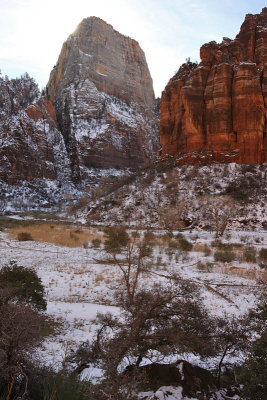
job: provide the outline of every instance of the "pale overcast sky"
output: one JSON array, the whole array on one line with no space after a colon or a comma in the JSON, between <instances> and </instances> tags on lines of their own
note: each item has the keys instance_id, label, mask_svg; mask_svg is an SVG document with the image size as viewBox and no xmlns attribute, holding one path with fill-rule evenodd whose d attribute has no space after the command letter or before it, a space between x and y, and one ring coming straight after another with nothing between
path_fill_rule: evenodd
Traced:
<instances>
[{"instance_id":1,"label":"pale overcast sky","mask_svg":"<svg viewBox=\"0 0 267 400\"><path fill-rule=\"evenodd\" d=\"M237 33L247 13L258 13L267 5L265 0L132 0L0 0L0 68L3 74L13 78L22 74L27 71L38 83L42 88L46 85L51 69L56 63L63 43L84 17L95 16L102 18L120 32L137 40L145 52L149 68L153 79L156 96L159 96L169 80L188 56L194 61L199 59L199 49L202 44L212 40L221 41L223 36L234 38Z\"/></svg>"}]
</instances>

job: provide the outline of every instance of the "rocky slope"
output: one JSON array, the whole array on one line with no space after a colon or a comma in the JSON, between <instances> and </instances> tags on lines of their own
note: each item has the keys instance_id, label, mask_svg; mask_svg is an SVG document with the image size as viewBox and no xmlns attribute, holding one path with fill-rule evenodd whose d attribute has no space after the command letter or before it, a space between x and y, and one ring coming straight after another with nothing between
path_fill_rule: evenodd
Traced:
<instances>
[{"instance_id":1,"label":"rocky slope","mask_svg":"<svg viewBox=\"0 0 267 400\"><path fill-rule=\"evenodd\" d=\"M37 86L32 78L26 74L20 78L11 80L5 79L0 76L0 179L10 184L14 184L21 180L26 180L30 181L37 178L47 178L52 180L65 178L70 179L71 173L68 156L63 138L59 131L53 106L46 98L41 97Z\"/></svg>"},{"instance_id":2,"label":"rocky slope","mask_svg":"<svg viewBox=\"0 0 267 400\"><path fill-rule=\"evenodd\" d=\"M218 160L222 162L235 161L241 163L261 163L267 161L267 43L267 7L258 15L247 15L239 33L234 40L226 38L219 44L213 41L202 46L200 50L201 63L199 65L189 62L183 65L167 85L162 95L161 106L160 133L162 148L161 155L183 155L183 162L197 163L207 152L212 153L210 160Z\"/></svg>"},{"instance_id":3,"label":"rocky slope","mask_svg":"<svg viewBox=\"0 0 267 400\"><path fill-rule=\"evenodd\" d=\"M113 225L129 225L138 227L183 229L215 230L213 218L210 211L217 208L219 214L226 212L229 223L228 227L232 229L251 230L258 232L267 229L266 202L267 190L267 164L255 165L232 163L223 164L215 163L208 165L176 165L175 159L168 160L156 163L127 177L114 179L101 187L92 190L87 193L88 200L85 206L82 202L80 212L81 220L87 219L90 224L98 224L106 226Z\"/></svg>"},{"instance_id":4,"label":"rocky slope","mask_svg":"<svg viewBox=\"0 0 267 400\"><path fill-rule=\"evenodd\" d=\"M75 31L63 45L58 61L51 73L49 82L47 86L47 95L55 107L57 117L70 157L73 177L79 179L85 172L87 167L95 166L100 167L134 167L143 165L154 159L158 148L157 127L154 115L154 95L152 82L144 54L137 42L120 34L99 18L92 17L83 20Z\"/></svg>"}]
</instances>

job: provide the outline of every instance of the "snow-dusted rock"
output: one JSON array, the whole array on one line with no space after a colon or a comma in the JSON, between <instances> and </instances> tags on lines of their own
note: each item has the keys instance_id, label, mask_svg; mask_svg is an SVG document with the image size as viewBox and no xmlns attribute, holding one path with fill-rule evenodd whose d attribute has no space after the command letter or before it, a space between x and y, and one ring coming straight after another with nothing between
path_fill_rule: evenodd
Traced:
<instances>
[{"instance_id":1,"label":"snow-dusted rock","mask_svg":"<svg viewBox=\"0 0 267 400\"><path fill-rule=\"evenodd\" d=\"M46 98L40 97L40 93L37 86L32 78L26 74L20 78L9 80L10 79L0 77L0 179L12 184L24 179L30 181L37 178L58 179L70 179L70 171L69 160L64 141L57 124L53 106Z\"/></svg>"},{"instance_id":2,"label":"snow-dusted rock","mask_svg":"<svg viewBox=\"0 0 267 400\"><path fill-rule=\"evenodd\" d=\"M155 158L158 147L157 125L154 110L155 101L152 82L144 54L137 42L120 34L99 18L92 17L83 20L75 31L63 45L58 61L51 73L47 89L48 96L55 106L58 121L65 140L70 157L73 174L78 180L81 175L80 166L117 167L137 167L147 163Z\"/></svg>"}]
</instances>

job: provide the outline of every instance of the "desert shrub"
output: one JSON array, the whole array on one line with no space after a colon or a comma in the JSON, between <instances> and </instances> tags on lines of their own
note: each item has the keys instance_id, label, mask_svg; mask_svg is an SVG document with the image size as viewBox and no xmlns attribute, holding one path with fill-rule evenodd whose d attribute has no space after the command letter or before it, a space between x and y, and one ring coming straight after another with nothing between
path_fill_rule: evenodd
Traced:
<instances>
[{"instance_id":1,"label":"desert shrub","mask_svg":"<svg viewBox=\"0 0 267 400\"><path fill-rule=\"evenodd\" d=\"M132 239L136 239L140 238L140 235L138 231L135 231L131 232L131 237Z\"/></svg>"},{"instance_id":2,"label":"desert shrub","mask_svg":"<svg viewBox=\"0 0 267 400\"><path fill-rule=\"evenodd\" d=\"M206 262L208 263L204 263L200 261L198 261L197 266L198 269L203 272L212 272L213 264L214 263Z\"/></svg>"},{"instance_id":3,"label":"desert shrub","mask_svg":"<svg viewBox=\"0 0 267 400\"><path fill-rule=\"evenodd\" d=\"M259 253L259 256L261 260L267 261L267 248L262 248Z\"/></svg>"},{"instance_id":4,"label":"desert shrub","mask_svg":"<svg viewBox=\"0 0 267 400\"><path fill-rule=\"evenodd\" d=\"M259 253L259 256L260 264L259 264L261 268L267 268L267 248L262 248Z\"/></svg>"},{"instance_id":5,"label":"desert shrub","mask_svg":"<svg viewBox=\"0 0 267 400\"><path fill-rule=\"evenodd\" d=\"M163 240L168 241L174 237L173 233L171 230L170 232L166 232L163 236Z\"/></svg>"},{"instance_id":6,"label":"desert shrub","mask_svg":"<svg viewBox=\"0 0 267 400\"><path fill-rule=\"evenodd\" d=\"M17 236L17 239L20 241L32 241L34 240L32 236L29 232L19 232Z\"/></svg>"},{"instance_id":7,"label":"desert shrub","mask_svg":"<svg viewBox=\"0 0 267 400\"><path fill-rule=\"evenodd\" d=\"M31 364L27 366L28 386L27 400L49 400L53 399L56 400L83 400L91 398L91 385L88 383L78 379L77 375L64 371L66 370L56 372L47 367L40 367Z\"/></svg>"},{"instance_id":8,"label":"desert shrub","mask_svg":"<svg viewBox=\"0 0 267 400\"><path fill-rule=\"evenodd\" d=\"M74 239L76 241L80 240L79 239L77 235L73 232L71 231L69 235L71 239Z\"/></svg>"},{"instance_id":9,"label":"desert shrub","mask_svg":"<svg viewBox=\"0 0 267 400\"><path fill-rule=\"evenodd\" d=\"M85 241L83 244L83 248L86 249L90 248L89 247L89 245L88 241Z\"/></svg>"},{"instance_id":10,"label":"desert shrub","mask_svg":"<svg viewBox=\"0 0 267 400\"><path fill-rule=\"evenodd\" d=\"M105 238L106 236L105 245L105 250L113 254L121 251L123 247L127 246L127 243L128 245L130 239L128 234L125 228L120 226L116 227L114 227L106 228L104 232L105 232Z\"/></svg>"},{"instance_id":11,"label":"desert shrub","mask_svg":"<svg viewBox=\"0 0 267 400\"><path fill-rule=\"evenodd\" d=\"M79 381L79 379L72 376L62 376L59 373L54 382L46 382L44 389L45 398L50 399L55 398L58 400L82 400L88 398L88 384Z\"/></svg>"},{"instance_id":12,"label":"desert shrub","mask_svg":"<svg viewBox=\"0 0 267 400\"><path fill-rule=\"evenodd\" d=\"M256 399L259 400L265 400L267 391L267 362L266 364L267 356L267 328L266 324L267 310L267 305L265 297L263 303L258 306L256 310L252 311L250 314L254 325L256 322L257 339L251 344L247 358L241 369L240 378L240 383L244 384L242 393L245 399L252 400Z\"/></svg>"},{"instance_id":13,"label":"desert shrub","mask_svg":"<svg viewBox=\"0 0 267 400\"><path fill-rule=\"evenodd\" d=\"M219 240L214 240L213 242L212 240L211 246L214 247L215 247L220 250L232 250L233 248L233 244L229 243L224 243Z\"/></svg>"},{"instance_id":14,"label":"desert shrub","mask_svg":"<svg viewBox=\"0 0 267 400\"><path fill-rule=\"evenodd\" d=\"M214 259L215 261L228 262L232 262L235 258L235 253L227 250L225 251L216 251L214 255Z\"/></svg>"},{"instance_id":15,"label":"desert shrub","mask_svg":"<svg viewBox=\"0 0 267 400\"><path fill-rule=\"evenodd\" d=\"M211 253L212 252L209 246L205 243L205 244L198 242L194 245L193 250L194 251L199 252L203 252L205 256L209 256Z\"/></svg>"},{"instance_id":16,"label":"desert shrub","mask_svg":"<svg viewBox=\"0 0 267 400\"><path fill-rule=\"evenodd\" d=\"M162 265L162 257L160 256L157 257L156 266L158 267Z\"/></svg>"},{"instance_id":17,"label":"desert shrub","mask_svg":"<svg viewBox=\"0 0 267 400\"><path fill-rule=\"evenodd\" d=\"M71 204L70 209L69 211L73 213L74 213L82 209L86 209L86 206L87 208L89 202L89 198L88 195L87 195L80 197L76 203L75 204Z\"/></svg>"},{"instance_id":18,"label":"desert shrub","mask_svg":"<svg viewBox=\"0 0 267 400\"><path fill-rule=\"evenodd\" d=\"M181 236L178 238L179 248L181 251L191 251L193 247L193 244L187 240L187 239L182 236Z\"/></svg>"},{"instance_id":19,"label":"desert shrub","mask_svg":"<svg viewBox=\"0 0 267 400\"><path fill-rule=\"evenodd\" d=\"M256 249L253 247L246 247L243 252L243 259L247 262L251 263L255 263L256 261Z\"/></svg>"},{"instance_id":20,"label":"desert shrub","mask_svg":"<svg viewBox=\"0 0 267 400\"><path fill-rule=\"evenodd\" d=\"M197 268L201 271L206 271L206 264L205 264L200 261L198 261L197 264Z\"/></svg>"},{"instance_id":21,"label":"desert shrub","mask_svg":"<svg viewBox=\"0 0 267 400\"><path fill-rule=\"evenodd\" d=\"M211 255L211 251L210 247L206 244L204 246L204 254L206 257L210 255Z\"/></svg>"},{"instance_id":22,"label":"desert shrub","mask_svg":"<svg viewBox=\"0 0 267 400\"><path fill-rule=\"evenodd\" d=\"M98 273L100 274L97 274L95 278L95 282L100 282L104 280L104 278L103 273Z\"/></svg>"},{"instance_id":23,"label":"desert shrub","mask_svg":"<svg viewBox=\"0 0 267 400\"><path fill-rule=\"evenodd\" d=\"M240 201L244 201L244 202L248 201L249 197L249 196L247 192L242 186L239 181L234 181L230 183L229 184L225 191L226 194L231 196L234 200Z\"/></svg>"},{"instance_id":24,"label":"desert shrub","mask_svg":"<svg viewBox=\"0 0 267 400\"><path fill-rule=\"evenodd\" d=\"M7 289L10 293L11 298L26 302L33 305L37 310L46 310L46 301L44 298L44 288L41 282L41 279L39 278L34 270L28 269L16 264L15 262L11 262L9 265L5 265L0 271L0 289Z\"/></svg>"},{"instance_id":25,"label":"desert shrub","mask_svg":"<svg viewBox=\"0 0 267 400\"><path fill-rule=\"evenodd\" d=\"M153 232L149 231L146 231L144 234L144 240L151 243L154 239L155 241L155 236Z\"/></svg>"},{"instance_id":26,"label":"desert shrub","mask_svg":"<svg viewBox=\"0 0 267 400\"><path fill-rule=\"evenodd\" d=\"M266 366L267 348L267 331L262 336L253 343L252 350L250 356L244 365L242 369L241 376L241 381L244 385L242 393L246 399L251 400L265 400L267 391L267 370Z\"/></svg>"},{"instance_id":27,"label":"desert shrub","mask_svg":"<svg viewBox=\"0 0 267 400\"><path fill-rule=\"evenodd\" d=\"M225 192L229 195L235 200L245 203L251 200L252 197L262 190L262 184L259 176L254 173L250 170L250 174L247 174L239 178L234 181L230 182Z\"/></svg>"},{"instance_id":28,"label":"desert shrub","mask_svg":"<svg viewBox=\"0 0 267 400\"><path fill-rule=\"evenodd\" d=\"M99 238L96 238L92 239L92 247L96 249L100 247L101 243L101 240Z\"/></svg>"},{"instance_id":29,"label":"desert shrub","mask_svg":"<svg viewBox=\"0 0 267 400\"><path fill-rule=\"evenodd\" d=\"M168 244L168 247L171 249L180 249L179 242L175 240L170 240Z\"/></svg>"},{"instance_id":30,"label":"desert shrub","mask_svg":"<svg viewBox=\"0 0 267 400\"><path fill-rule=\"evenodd\" d=\"M157 163L155 166L157 172L167 172L173 169L174 168L175 160L174 158L171 158L166 161L162 161Z\"/></svg>"}]
</instances>

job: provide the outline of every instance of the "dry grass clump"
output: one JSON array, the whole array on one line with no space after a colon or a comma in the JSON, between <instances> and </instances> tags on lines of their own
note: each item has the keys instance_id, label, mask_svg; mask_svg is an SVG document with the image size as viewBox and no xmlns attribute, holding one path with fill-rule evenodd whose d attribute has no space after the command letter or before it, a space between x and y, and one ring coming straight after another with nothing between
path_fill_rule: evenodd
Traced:
<instances>
[{"instance_id":1,"label":"dry grass clump","mask_svg":"<svg viewBox=\"0 0 267 400\"><path fill-rule=\"evenodd\" d=\"M259 253L259 256L261 260L267 261L267 248L262 248Z\"/></svg>"},{"instance_id":2,"label":"dry grass clump","mask_svg":"<svg viewBox=\"0 0 267 400\"><path fill-rule=\"evenodd\" d=\"M101 241L99 238L94 238L92 241L92 247L96 249L99 248L102 242Z\"/></svg>"},{"instance_id":3,"label":"dry grass clump","mask_svg":"<svg viewBox=\"0 0 267 400\"><path fill-rule=\"evenodd\" d=\"M75 240L76 241L80 240L79 239L79 238L75 233L71 231L69 234L70 238Z\"/></svg>"},{"instance_id":4,"label":"dry grass clump","mask_svg":"<svg viewBox=\"0 0 267 400\"><path fill-rule=\"evenodd\" d=\"M256 263L256 249L253 247L246 247L243 251L243 257L244 261L248 262L249 263Z\"/></svg>"},{"instance_id":5,"label":"dry grass clump","mask_svg":"<svg viewBox=\"0 0 267 400\"><path fill-rule=\"evenodd\" d=\"M263 271L259 269L255 268L249 268L245 266L239 265L241 266L229 266L225 264L216 265L214 264L213 272L225 274L255 281L259 281L262 282L267 283L267 271Z\"/></svg>"},{"instance_id":6,"label":"dry grass clump","mask_svg":"<svg viewBox=\"0 0 267 400\"><path fill-rule=\"evenodd\" d=\"M221 262L228 263L232 262L236 257L235 253L231 251L227 250L223 251L216 251L214 255L214 260L217 261Z\"/></svg>"},{"instance_id":7,"label":"dry grass clump","mask_svg":"<svg viewBox=\"0 0 267 400\"><path fill-rule=\"evenodd\" d=\"M100 273L96 275L95 280L96 283L101 282L104 280L103 273Z\"/></svg>"},{"instance_id":8,"label":"dry grass clump","mask_svg":"<svg viewBox=\"0 0 267 400\"><path fill-rule=\"evenodd\" d=\"M205 243L205 244L198 242L193 246L193 251L198 252L202 252L207 256L211 255L211 251L212 252L209 246Z\"/></svg>"},{"instance_id":9,"label":"dry grass clump","mask_svg":"<svg viewBox=\"0 0 267 400\"><path fill-rule=\"evenodd\" d=\"M30 235L32 239L25 239L28 240L33 240L38 241L51 243L57 245L72 247L83 247L85 242L90 242L94 239L101 239L103 236L101 232L96 228L78 229L73 228L73 226L62 224L58 224L52 225L48 223L42 223L40 224L36 224L30 225L26 227L18 227L10 228L8 232L11 238L17 238L19 240L19 235Z\"/></svg>"},{"instance_id":10,"label":"dry grass clump","mask_svg":"<svg viewBox=\"0 0 267 400\"><path fill-rule=\"evenodd\" d=\"M29 232L27 232L21 231L23 232L19 232L17 235L17 240L20 241L32 241L34 240L32 236Z\"/></svg>"},{"instance_id":11,"label":"dry grass clump","mask_svg":"<svg viewBox=\"0 0 267 400\"><path fill-rule=\"evenodd\" d=\"M193 251L198 252L204 252L204 244L202 243L198 242L194 244Z\"/></svg>"}]
</instances>

